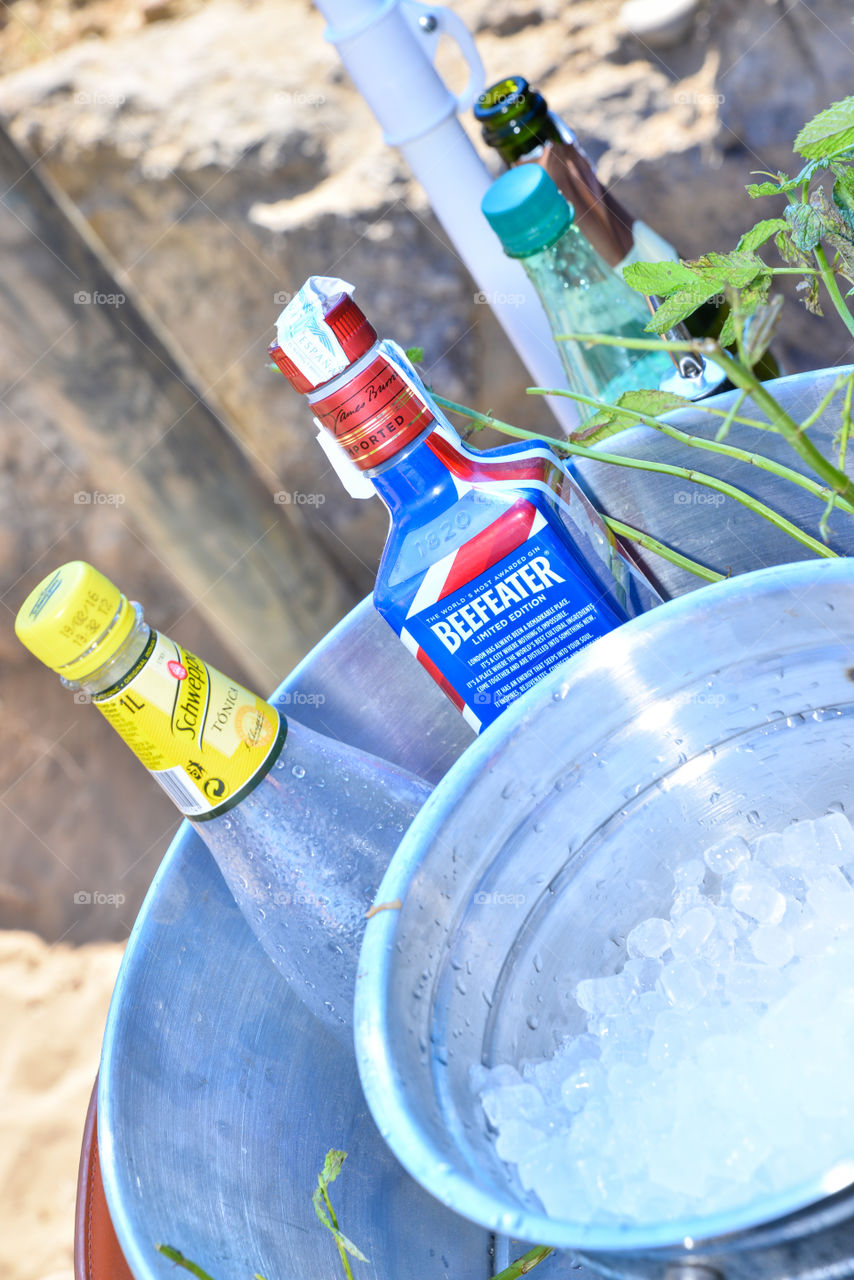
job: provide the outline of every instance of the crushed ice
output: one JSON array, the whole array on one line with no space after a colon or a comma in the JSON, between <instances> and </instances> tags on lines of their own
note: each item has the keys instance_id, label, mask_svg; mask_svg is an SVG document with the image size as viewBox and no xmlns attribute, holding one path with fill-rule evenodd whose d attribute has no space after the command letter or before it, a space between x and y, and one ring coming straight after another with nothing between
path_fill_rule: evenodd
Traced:
<instances>
[{"instance_id":1,"label":"crushed ice","mask_svg":"<svg viewBox=\"0 0 854 1280\"><path fill-rule=\"evenodd\" d=\"M547 1061L475 1070L473 1077L500 1157L515 1167L524 1189L535 1192L550 1215L575 1221L648 1223L712 1213L795 1188L854 1155L854 830L843 814L837 812L759 837L751 847L741 836L723 840L676 868L670 912L639 921L626 936L626 957L619 973L584 978L575 985L575 1000L587 1018L586 1028Z\"/></svg>"}]
</instances>

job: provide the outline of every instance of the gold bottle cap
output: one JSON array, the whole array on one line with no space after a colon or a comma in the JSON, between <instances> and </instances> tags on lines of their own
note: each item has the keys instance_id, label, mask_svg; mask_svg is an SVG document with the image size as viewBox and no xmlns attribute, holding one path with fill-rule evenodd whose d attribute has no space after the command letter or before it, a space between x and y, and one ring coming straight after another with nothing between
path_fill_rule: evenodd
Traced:
<instances>
[{"instance_id":1,"label":"gold bottle cap","mask_svg":"<svg viewBox=\"0 0 854 1280\"><path fill-rule=\"evenodd\" d=\"M23 603L16 618L15 631L21 642L42 662L68 680L81 681L102 666L122 645L136 624L136 613L127 598L102 574L86 562L72 561L62 566L39 583Z\"/></svg>"}]
</instances>

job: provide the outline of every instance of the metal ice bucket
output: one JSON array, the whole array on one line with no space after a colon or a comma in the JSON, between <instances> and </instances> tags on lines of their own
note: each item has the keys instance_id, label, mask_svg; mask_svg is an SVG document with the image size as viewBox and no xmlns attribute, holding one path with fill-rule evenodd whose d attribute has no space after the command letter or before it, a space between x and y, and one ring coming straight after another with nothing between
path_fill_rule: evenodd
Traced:
<instances>
[{"instance_id":1,"label":"metal ice bucket","mask_svg":"<svg viewBox=\"0 0 854 1280\"><path fill-rule=\"evenodd\" d=\"M333 1274L339 1265L333 1241L315 1222L310 1202L324 1151L335 1144L351 1151L351 1167L333 1189L342 1224L372 1260L357 1267L360 1280L387 1280L406 1271L424 1280L485 1280L519 1249L441 1208L406 1178L380 1138L364 1105L353 1063L314 1023L260 951L205 848L185 823L166 856L128 944L108 1022L99 1088L99 1138L105 1190L122 1246L137 1280L169 1280L175 1266L153 1250L156 1239L175 1245L221 1280L244 1280L248 1274ZM294 713L309 726L375 752L438 782L473 739L461 718L365 601L317 646L281 686L280 694L322 694L326 701L295 698ZM728 501L719 507L674 500L680 486L664 477L584 463L604 503L689 555L736 573L798 557L801 548ZM793 412L815 408L836 370L781 380L774 390ZM643 428L622 433L620 450L670 450L668 461L682 460L673 444ZM583 1280L586 1271L561 1253L539 1267L541 1280ZM660 570L670 593L679 594L699 585L678 570ZM685 628L675 648L695 658L706 639ZM786 492L783 502L794 501L814 528L820 504ZM514 1204L498 1230L512 1234L530 1224ZM815 430L826 442L835 431L835 414L826 415ZM743 466L748 489L773 482ZM690 464L712 469L715 460L690 451ZM698 617L708 618L710 595L697 598ZM854 554L854 537L849 535L836 548ZM791 1234L804 1235L798 1217Z\"/></svg>"},{"instance_id":2,"label":"metal ice bucket","mask_svg":"<svg viewBox=\"0 0 854 1280\"><path fill-rule=\"evenodd\" d=\"M820 816L832 805L854 814L854 561L839 559L768 568L672 601L590 646L512 705L467 751L436 789L400 846L380 889L379 900L403 904L372 917L366 928L356 999L356 1047L362 1085L380 1131L409 1173L443 1203L493 1231L570 1250L607 1275L626 1277L724 1276L728 1278L854 1276L854 1190L839 1188L839 1171L773 1198L747 1198L739 1210L687 1220L610 1227L547 1216L497 1156L469 1079L470 1065L512 1063L549 1056L563 1035L583 1029L571 992L578 978L615 972L625 957L624 936L641 918L658 913L672 899L671 867L725 836L779 830L792 819Z\"/></svg>"}]
</instances>

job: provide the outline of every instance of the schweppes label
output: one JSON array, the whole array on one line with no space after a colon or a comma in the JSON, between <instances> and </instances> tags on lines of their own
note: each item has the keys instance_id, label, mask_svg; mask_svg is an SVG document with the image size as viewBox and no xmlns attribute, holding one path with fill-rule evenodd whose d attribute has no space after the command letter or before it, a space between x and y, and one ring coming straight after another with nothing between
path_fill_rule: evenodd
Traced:
<instances>
[{"instance_id":1,"label":"schweppes label","mask_svg":"<svg viewBox=\"0 0 854 1280\"><path fill-rule=\"evenodd\" d=\"M167 638L154 631L135 665L118 684L92 698L97 707L183 813L199 821L220 815L241 801L265 775L277 757L286 737L287 723L271 705Z\"/></svg>"}]
</instances>

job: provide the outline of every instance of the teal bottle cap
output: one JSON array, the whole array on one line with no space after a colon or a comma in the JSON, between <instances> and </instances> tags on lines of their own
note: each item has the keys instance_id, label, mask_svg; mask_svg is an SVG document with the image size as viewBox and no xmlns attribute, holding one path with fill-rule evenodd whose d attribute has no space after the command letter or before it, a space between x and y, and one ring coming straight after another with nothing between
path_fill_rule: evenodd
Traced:
<instances>
[{"instance_id":1,"label":"teal bottle cap","mask_svg":"<svg viewBox=\"0 0 854 1280\"><path fill-rule=\"evenodd\" d=\"M538 163L525 163L507 171L493 183L482 200L481 210L501 241L505 252L509 257L520 258L541 251L557 241L574 222L574 210L551 178Z\"/></svg>"}]
</instances>

